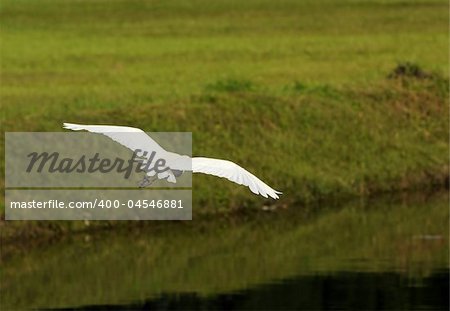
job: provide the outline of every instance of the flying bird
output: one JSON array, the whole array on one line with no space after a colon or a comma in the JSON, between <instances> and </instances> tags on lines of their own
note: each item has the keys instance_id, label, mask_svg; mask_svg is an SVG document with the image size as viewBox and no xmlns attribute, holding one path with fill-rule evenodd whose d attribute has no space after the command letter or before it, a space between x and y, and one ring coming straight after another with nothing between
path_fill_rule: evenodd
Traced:
<instances>
[{"instance_id":1,"label":"flying bird","mask_svg":"<svg viewBox=\"0 0 450 311\"><path fill-rule=\"evenodd\" d=\"M180 176L183 171L191 170L194 173L202 173L225 178L237 184L246 186L255 194L268 198L278 199L281 192L275 190L246 170L233 162L226 160L202 157L191 157L171 152L165 150L155 141L142 130L137 128L122 126L98 125L86 125L67 123L63 123L64 128L76 131L85 130L89 132L102 134L135 152L138 150L142 151L143 162L152 160L146 157L154 152L158 158L166 160L166 165L169 169L163 172L158 173L153 170L147 173L141 186L145 186L152 182L148 176L153 176L159 179L165 179L170 182L176 182L176 177Z\"/></svg>"}]
</instances>

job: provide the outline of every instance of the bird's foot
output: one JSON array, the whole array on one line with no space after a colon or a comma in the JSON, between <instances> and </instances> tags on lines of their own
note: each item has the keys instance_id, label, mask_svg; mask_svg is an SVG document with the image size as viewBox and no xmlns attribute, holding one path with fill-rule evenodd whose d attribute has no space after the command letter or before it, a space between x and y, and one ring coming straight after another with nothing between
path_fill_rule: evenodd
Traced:
<instances>
[{"instance_id":1,"label":"bird's foot","mask_svg":"<svg viewBox=\"0 0 450 311\"><path fill-rule=\"evenodd\" d=\"M146 187L152 184L156 179L152 178L149 178L146 174L145 176L141 182L139 183L139 187L142 188Z\"/></svg>"}]
</instances>

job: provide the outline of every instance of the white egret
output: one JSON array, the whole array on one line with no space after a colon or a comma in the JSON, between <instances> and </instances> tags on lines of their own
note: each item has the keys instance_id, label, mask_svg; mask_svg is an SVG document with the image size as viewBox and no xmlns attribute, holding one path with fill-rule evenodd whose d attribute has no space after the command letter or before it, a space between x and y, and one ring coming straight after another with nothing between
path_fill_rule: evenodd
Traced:
<instances>
[{"instance_id":1,"label":"white egret","mask_svg":"<svg viewBox=\"0 0 450 311\"><path fill-rule=\"evenodd\" d=\"M167 167L171 169L161 173L156 174L159 179L166 179L170 182L176 182L175 177L182 173L182 171L190 170L194 173L203 173L225 178L237 184L247 186L255 194L259 194L266 198L270 197L274 199L278 199L281 192L275 190L246 170L238 165L228 160L200 157L190 157L171 152L165 150L141 129L131 127L102 125L86 125L67 123L63 123L64 128L77 131L84 130L105 135L115 141L135 152L137 150L141 150L145 156L156 153L158 158L165 159ZM154 176L156 172L147 175Z\"/></svg>"}]
</instances>

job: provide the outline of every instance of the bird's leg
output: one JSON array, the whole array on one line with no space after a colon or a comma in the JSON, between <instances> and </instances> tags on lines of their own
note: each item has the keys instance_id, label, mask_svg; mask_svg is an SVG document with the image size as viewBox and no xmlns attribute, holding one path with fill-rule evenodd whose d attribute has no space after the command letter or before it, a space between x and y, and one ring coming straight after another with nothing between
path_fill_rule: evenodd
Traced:
<instances>
[{"instance_id":1,"label":"bird's leg","mask_svg":"<svg viewBox=\"0 0 450 311\"><path fill-rule=\"evenodd\" d=\"M139 187L143 188L148 186L152 184L156 179L157 181L157 177L155 176L150 177L147 175L145 175L143 179L139 184Z\"/></svg>"},{"instance_id":2,"label":"bird's leg","mask_svg":"<svg viewBox=\"0 0 450 311\"><path fill-rule=\"evenodd\" d=\"M181 170L175 170L173 169L171 170L174 176L176 177L180 177L183 173L183 171Z\"/></svg>"}]
</instances>

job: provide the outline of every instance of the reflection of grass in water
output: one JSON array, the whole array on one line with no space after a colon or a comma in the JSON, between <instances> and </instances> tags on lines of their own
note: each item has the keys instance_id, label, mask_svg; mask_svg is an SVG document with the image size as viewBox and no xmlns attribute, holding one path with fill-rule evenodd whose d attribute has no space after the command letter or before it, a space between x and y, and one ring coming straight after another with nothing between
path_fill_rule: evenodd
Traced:
<instances>
[{"instance_id":1,"label":"reflection of grass in water","mask_svg":"<svg viewBox=\"0 0 450 311\"><path fill-rule=\"evenodd\" d=\"M310 214L306 211L292 209L275 213L262 214L255 220L239 220L234 224L227 221L158 225L156 229L136 230L122 234L110 233L92 240L77 239L26 252L27 256L14 255L3 262L2 302L8 307L72 306L94 304L116 304L148 298L163 292L197 292L202 296L237 290L279 279L318 272L331 273L344 270L381 271L399 270L413 277L420 278L427 275L434 269L448 267L448 197L445 195L425 203L395 204L383 202L364 207L357 204L349 205L343 208L324 210ZM438 235L439 239L428 241L418 238L423 235Z\"/></svg>"}]
</instances>

